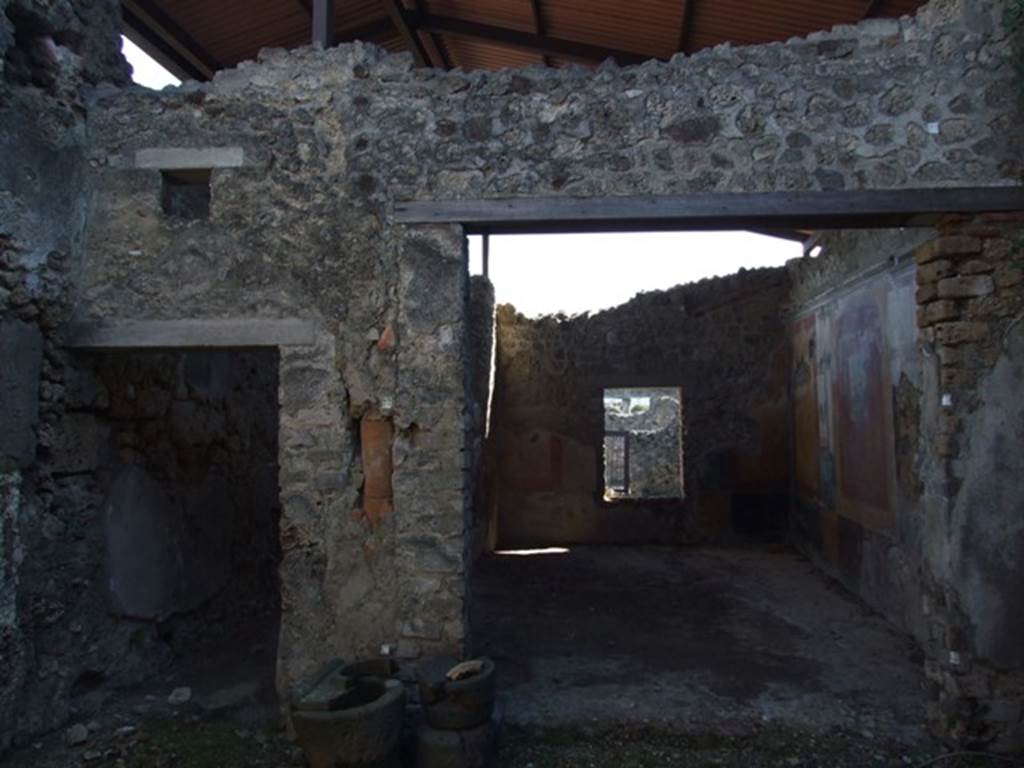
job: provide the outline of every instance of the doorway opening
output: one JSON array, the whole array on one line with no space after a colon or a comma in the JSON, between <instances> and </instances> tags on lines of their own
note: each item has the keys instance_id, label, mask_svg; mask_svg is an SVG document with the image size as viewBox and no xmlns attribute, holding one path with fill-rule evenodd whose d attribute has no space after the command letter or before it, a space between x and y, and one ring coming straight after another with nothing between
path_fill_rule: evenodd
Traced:
<instances>
[{"instance_id":1,"label":"doorway opening","mask_svg":"<svg viewBox=\"0 0 1024 768\"><path fill-rule=\"evenodd\" d=\"M641 235L553 236L557 251L526 235L489 236L488 268L497 298L491 424L487 442L487 494L496 552L482 554L473 570L471 620L475 650L498 659L507 691L526 720L617 718L649 720L679 706L677 691L687 690L686 706L700 718L759 721L782 710L826 724L842 723L851 707L867 719L884 708L891 722L914 722L923 703L919 669L882 619L863 629L863 645L835 650L831 632L861 632L863 609L808 566L805 552L841 553L836 537L861 546L870 538L834 524L822 472L821 427L792 423L793 409L816 419L865 404L856 417L878 427L848 433L837 418L836 454L859 449L870 436L880 457L890 450L892 415L884 406L885 380L863 397L818 360L847 344L909 372L916 371L916 346L905 343L904 328L915 328L915 274L910 252L933 234L927 229L821 234L812 244L753 237L739 239L756 258L723 269L727 242L701 233L710 250L681 245L653 260L647 278L663 281L632 289L620 303L571 306L560 297L598 287L593 295L647 272L643 258L654 242ZM507 300L519 290L532 301L547 294L557 303L526 311ZM802 511L791 516L793 475L817 481L796 500ZM820 540L792 547L791 527L803 524ZM707 274L681 278L675 269L692 257ZM859 703L846 695L856 680L875 681ZM775 252L775 263L757 265L759 242ZM794 393L791 363L805 371ZM598 270L602 249L609 251L609 271ZM843 476L852 499L857 477ZM813 315L814 323L793 321L800 312ZM519 285L502 281L514 267ZM886 678L872 675L879 658ZM802 464L791 467L791 449ZM575 266L563 272L560 258Z\"/></svg>"},{"instance_id":2,"label":"doorway opening","mask_svg":"<svg viewBox=\"0 0 1024 768\"><path fill-rule=\"evenodd\" d=\"M280 613L278 566L280 562L278 462L278 353L276 348L247 349L127 351L82 354L74 380L73 443L90 458L69 466L65 482L87 490L100 517L103 599L108 618L106 642L113 658L110 665L83 673L82 697L103 694L106 688L153 690L161 704L173 689L189 688L191 705L207 711L238 709L248 719L276 718L275 673Z\"/></svg>"}]
</instances>

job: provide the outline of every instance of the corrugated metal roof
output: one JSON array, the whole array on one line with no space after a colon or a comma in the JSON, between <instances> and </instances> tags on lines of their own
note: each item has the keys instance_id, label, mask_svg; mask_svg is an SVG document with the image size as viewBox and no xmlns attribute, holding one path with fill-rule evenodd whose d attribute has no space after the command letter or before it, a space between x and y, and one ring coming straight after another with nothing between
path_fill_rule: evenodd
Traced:
<instances>
[{"instance_id":1,"label":"corrugated metal roof","mask_svg":"<svg viewBox=\"0 0 1024 768\"><path fill-rule=\"evenodd\" d=\"M408 25L413 39L428 34L436 46L426 46L427 64L473 69L529 66L544 63L558 67L568 61L596 64L609 55L628 61L646 58L666 59L681 49L690 52L725 42L744 44L781 40L861 20L868 11L874 16L897 16L914 12L924 0L685 0L489 0L335 0L335 33L338 40L364 39L395 51L404 48L407 37L398 25ZM186 74L207 76L218 67L228 67L255 56L263 47L295 47L311 41L311 0L123 0L130 36L165 63ZM397 15L389 12L388 4L401 8Z\"/></svg>"}]
</instances>

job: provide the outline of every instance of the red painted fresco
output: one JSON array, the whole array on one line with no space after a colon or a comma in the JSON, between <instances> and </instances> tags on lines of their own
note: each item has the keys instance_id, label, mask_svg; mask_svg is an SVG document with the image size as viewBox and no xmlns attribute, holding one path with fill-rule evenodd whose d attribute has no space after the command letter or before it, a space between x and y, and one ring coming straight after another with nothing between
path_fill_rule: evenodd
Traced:
<instances>
[{"instance_id":1,"label":"red painted fresco","mask_svg":"<svg viewBox=\"0 0 1024 768\"><path fill-rule=\"evenodd\" d=\"M873 292L863 291L853 300L842 305L835 327L835 374L833 382L836 407L835 414L839 488L842 496L856 504L874 508L856 516L859 521L867 523L879 511L889 511L887 435L890 426L886 398L885 346L880 305Z\"/></svg>"},{"instance_id":2,"label":"red painted fresco","mask_svg":"<svg viewBox=\"0 0 1024 768\"><path fill-rule=\"evenodd\" d=\"M798 320L792 331L793 344L792 357L793 362L794 434L795 475L798 486L803 495L810 498L817 498L820 491L819 409L817 387L817 370L815 360L815 317L813 314Z\"/></svg>"}]
</instances>

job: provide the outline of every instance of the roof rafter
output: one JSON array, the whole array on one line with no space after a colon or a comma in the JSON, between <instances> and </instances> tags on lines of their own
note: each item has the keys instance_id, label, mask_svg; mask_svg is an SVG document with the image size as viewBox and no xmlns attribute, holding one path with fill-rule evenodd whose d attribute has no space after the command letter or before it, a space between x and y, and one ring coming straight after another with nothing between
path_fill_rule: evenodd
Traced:
<instances>
[{"instance_id":1,"label":"roof rafter","mask_svg":"<svg viewBox=\"0 0 1024 768\"><path fill-rule=\"evenodd\" d=\"M357 27L335 29L337 43L359 41L371 41L395 33L395 28L390 19L383 18L365 23Z\"/></svg>"},{"instance_id":2,"label":"roof rafter","mask_svg":"<svg viewBox=\"0 0 1024 768\"><path fill-rule=\"evenodd\" d=\"M216 71L223 68L221 63L209 53L152 0L122 0L122 15L124 23L138 43L160 62L169 68L177 75L198 80L209 80Z\"/></svg>"},{"instance_id":3,"label":"roof rafter","mask_svg":"<svg viewBox=\"0 0 1024 768\"><path fill-rule=\"evenodd\" d=\"M609 57L621 64L631 64L640 63L650 58L641 54L607 48L549 36L469 21L463 19L432 14L410 12L403 15L403 22L410 30L425 30L436 33L477 38L509 46L553 55L601 61ZM389 3L395 0L384 0Z\"/></svg>"},{"instance_id":4,"label":"roof rafter","mask_svg":"<svg viewBox=\"0 0 1024 768\"><path fill-rule=\"evenodd\" d=\"M541 0L531 0L532 13L534 22L534 31L539 35L545 35L545 27L541 5ZM545 66L551 66L551 59L545 52L542 56L542 60Z\"/></svg>"},{"instance_id":5,"label":"roof rafter","mask_svg":"<svg viewBox=\"0 0 1024 768\"><path fill-rule=\"evenodd\" d=\"M693 23L695 16L695 11L697 4L697 0L683 0L684 4L681 22L679 42L677 50L685 54L692 54L693 36Z\"/></svg>"},{"instance_id":6,"label":"roof rafter","mask_svg":"<svg viewBox=\"0 0 1024 768\"><path fill-rule=\"evenodd\" d=\"M444 51L443 46L439 45L437 40L434 35L427 31L419 31L418 35L429 63L436 68L450 69L451 65ZM411 1L411 10L418 13L423 12L423 8L421 0L406 0L407 6Z\"/></svg>"},{"instance_id":7,"label":"roof rafter","mask_svg":"<svg viewBox=\"0 0 1024 768\"><path fill-rule=\"evenodd\" d=\"M383 4L393 24L397 30L407 49L412 53L417 66L423 67L431 64L428 55L414 26L409 23L409 19L415 12L407 11L399 0L383 0Z\"/></svg>"},{"instance_id":8,"label":"roof rafter","mask_svg":"<svg viewBox=\"0 0 1024 768\"><path fill-rule=\"evenodd\" d=\"M867 19L876 16L880 10L884 0L867 0L866 6L862 15L862 19Z\"/></svg>"}]
</instances>

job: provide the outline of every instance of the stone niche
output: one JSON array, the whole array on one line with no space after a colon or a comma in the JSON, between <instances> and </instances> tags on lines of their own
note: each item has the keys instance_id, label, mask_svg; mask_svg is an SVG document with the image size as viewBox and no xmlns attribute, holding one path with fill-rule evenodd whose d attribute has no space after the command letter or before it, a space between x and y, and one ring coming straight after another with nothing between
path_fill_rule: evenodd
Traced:
<instances>
[{"instance_id":1,"label":"stone niche","mask_svg":"<svg viewBox=\"0 0 1024 768\"><path fill-rule=\"evenodd\" d=\"M218 636L240 640L242 650L263 643L271 668L280 606L276 571L279 560L278 421L278 360L274 350L250 351L113 353L82 355L82 366L70 380L69 403L74 409L66 415L52 459L56 471L63 475L65 492L90 497L96 509L93 536L102 543L96 565L102 568L104 600L114 619L111 632L121 623L157 627L160 637L150 658L140 660L140 673L160 667L168 657L200 650L216 658Z\"/></svg>"}]
</instances>

